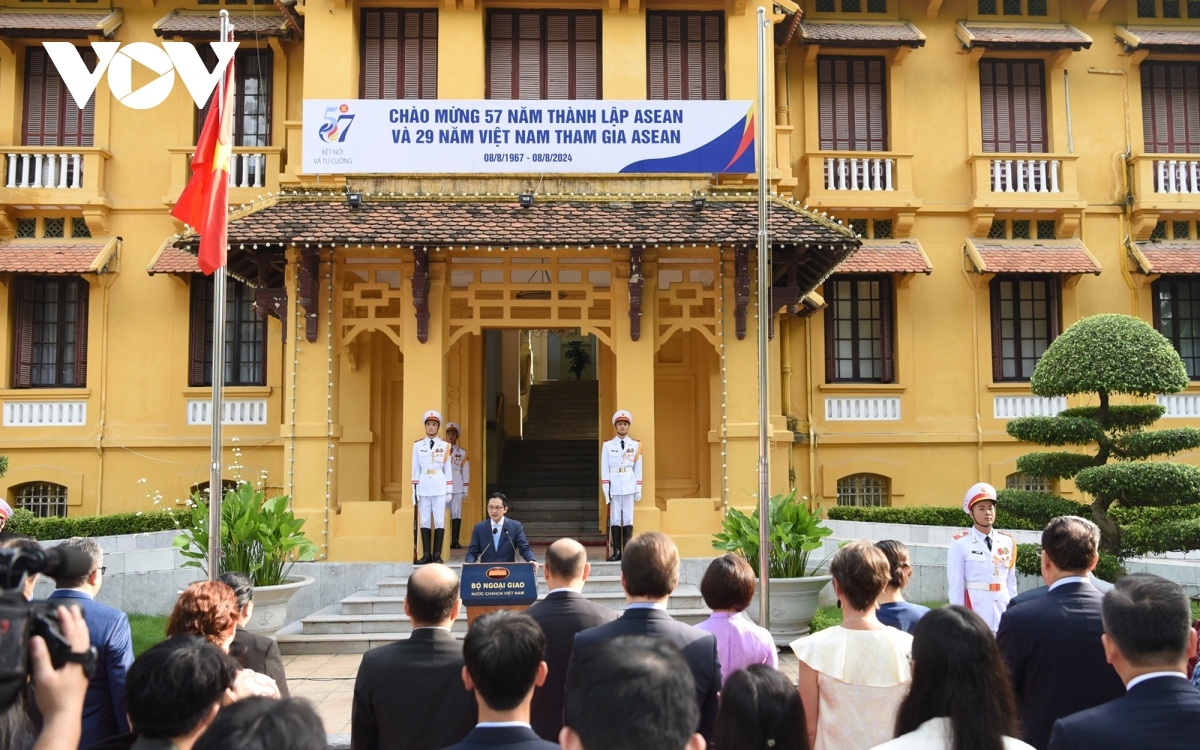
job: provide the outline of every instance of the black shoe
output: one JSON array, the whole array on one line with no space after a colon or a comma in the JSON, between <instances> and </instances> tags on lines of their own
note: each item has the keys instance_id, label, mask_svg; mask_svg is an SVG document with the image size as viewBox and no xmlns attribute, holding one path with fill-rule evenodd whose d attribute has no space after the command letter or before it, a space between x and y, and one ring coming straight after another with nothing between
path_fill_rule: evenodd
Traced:
<instances>
[{"instance_id":1,"label":"black shoe","mask_svg":"<svg viewBox=\"0 0 1200 750\"><path fill-rule=\"evenodd\" d=\"M461 527L461 519L452 519L452 538L450 546L451 549L462 549L462 546L459 542Z\"/></svg>"},{"instance_id":2,"label":"black shoe","mask_svg":"<svg viewBox=\"0 0 1200 750\"><path fill-rule=\"evenodd\" d=\"M435 529L433 535L433 541L434 539L432 562L440 564L444 562L442 558L441 553L443 546L445 530L443 529Z\"/></svg>"},{"instance_id":3,"label":"black shoe","mask_svg":"<svg viewBox=\"0 0 1200 750\"><path fill-rule=\"evenodd\" d=\"M610 526L610 532L613 554L606 560L610 562L620 561L622 548L622 527L618 526Z\"/></svg>"},{"instance_id":4,"label":"black shoe","mask_svg":"<svg viewBox=\"0 0 1200 750\"><path fill-rule=\"evenodd\" d=\"M417 562L418 565L422 565L427 564L433 561L431 551L431 530L427 528L421 528L420 532L424 554Z\"/></svg>"}]
</instances>

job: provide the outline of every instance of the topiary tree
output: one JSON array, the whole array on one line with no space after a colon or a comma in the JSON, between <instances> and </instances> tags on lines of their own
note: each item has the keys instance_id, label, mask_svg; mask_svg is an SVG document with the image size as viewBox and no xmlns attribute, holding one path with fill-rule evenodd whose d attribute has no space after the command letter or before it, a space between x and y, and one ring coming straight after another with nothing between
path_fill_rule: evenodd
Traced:
<instances>
[{"instance_id":1,"label":"topiary tree","mask_svg":"<svg viewBox=\"0 0 1200 750\"><path fill-rule=\"evenodd\" d=\"M1200 531L1200 468L1184 464L1146 460L1200 447L1200 429L1182 428L1147 431L1166 411L1158 404L1113 405L1109 400L1117 394L1145 398L1182 391L1190 383L1184 364L1168 340L1145 322L1129 316L1108 314L1082 319L1053 341L1037 364L1030 384L1033 394L1048 397L1094 394L1096 404L1068 409L1053 417L1026 417L1009 420L1006 430L1015 439L1047 446L1079 446L1096 450L1028 453L1017 460L1017 469L1031 476L1062 479L1073 478L1080 489L1094 497L1089 511L1102 532L1101 550L1116 555L1197 548ZM1047 502L1062 500L1048 497Z\"/></svg>"}]
</instances>

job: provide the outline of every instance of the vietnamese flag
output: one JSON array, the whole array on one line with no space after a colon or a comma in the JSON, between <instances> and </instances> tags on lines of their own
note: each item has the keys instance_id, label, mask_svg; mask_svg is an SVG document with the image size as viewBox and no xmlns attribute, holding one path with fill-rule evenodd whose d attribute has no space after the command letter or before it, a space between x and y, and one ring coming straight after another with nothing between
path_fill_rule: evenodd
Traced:
<instances>
[{"instance_id":1,"label":"vietnamese flag","mask_svg":"<svg viewBox=\"0 0 1200 750\"><path fill-rule=\"evenodd\" d=\"M200 236L198 266L204 274L209 275L226 264L229 166L232 152L232 120L235 92L234 61L230 59L224 75L224 101L220 101L220 89L214 91L210 107L201 131L191 165L192 175L170 214L194 228Z\"/></svg>"}]
</instances>

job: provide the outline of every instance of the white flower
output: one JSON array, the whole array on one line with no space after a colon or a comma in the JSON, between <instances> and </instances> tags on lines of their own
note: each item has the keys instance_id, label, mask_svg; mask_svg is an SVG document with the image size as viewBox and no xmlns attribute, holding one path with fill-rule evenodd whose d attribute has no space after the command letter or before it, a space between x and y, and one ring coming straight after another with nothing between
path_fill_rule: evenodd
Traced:
<instances>
[{"instance_id":1,"label":"white flower","mask_svg":"<svg viewBox=\"0 0 1200 750\"><path fill-rule=\"evenodd\" d=\"M139 511L135 513L136 516L140 516L143 515L143 512Z\"/></svg>"}]
</instances>

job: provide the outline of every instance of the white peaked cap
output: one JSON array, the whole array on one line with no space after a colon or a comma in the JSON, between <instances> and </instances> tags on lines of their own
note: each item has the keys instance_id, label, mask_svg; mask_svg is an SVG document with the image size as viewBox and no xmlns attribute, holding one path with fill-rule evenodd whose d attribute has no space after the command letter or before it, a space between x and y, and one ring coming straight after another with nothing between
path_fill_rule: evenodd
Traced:
<instances>
[{"instance_id":1,"label":"white peaked cap","mask_svg":"<svg viewBox=\"0 0 1200 750\"><path fill-rule=\"evenodd\" d=\"M619 410L612 416L612 423L615 425L618 420L625 420L632 424L632 417L629 411L625 410Z\"/></svg>"},{"instance_id":2,"label":"white peaked cap","mask_svg":"<svg viewBox=\"0 0 1200 750\"><path fill-rule=\"evenodd\" d=\"M443 422L441 414L435 410L430 410L425 413L423 419L423 423L432 420L436 420L440 424Z\"/></svg>"},{"instance_id":3,"label":"white peaked cap","mask_svg":"<svg viewBox=\"0 0 1200 750\"><path fill-rule=\"evenodd\" d=\"M989 500L995 503L997 499L997 493L995 488L991 485L987 483L977 483L969 488L964 496L963 507L964 511L969 515L972 507L976 502L984 500Z\"/></svg>"},{"instance_id":4,"label":"white peaked cap","mask_svg":"<svg viewBox=\"0 0 1200 750\"><path fill-rule=\"evenodd\" d=\"M448 422L445 426L446 431L454 430L453 431L461 433L461 430L459 426L456 422Z\"/></svg>"}]
</instances>

